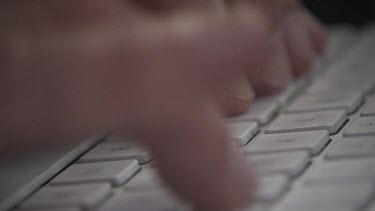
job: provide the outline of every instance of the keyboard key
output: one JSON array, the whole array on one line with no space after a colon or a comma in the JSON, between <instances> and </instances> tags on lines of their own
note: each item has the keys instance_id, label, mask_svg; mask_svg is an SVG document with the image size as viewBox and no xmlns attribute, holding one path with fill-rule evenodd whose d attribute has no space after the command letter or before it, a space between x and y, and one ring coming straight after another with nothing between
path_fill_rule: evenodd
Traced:
<instances>
[{"instance_id":1,"label":"keyboard key","mask_svg":"<svg viewBox=\"0 0 375 211\"><path fill-rule=\"evenodd\" d=\"M242 146L248 143L250 139L251 139L257 134L259 130L258 125L256 122L238 122L236 123L229 123L228 125L230 134L239 145Z\"/></svg>"},{"instance_id":2,"label":"keyboard key","mask_svg":"<svg viewBox=\"0 0 375 211\"><path fill-rule=\"evenodd\" d=\"M327 151L326 156L327 159L343 159L354 158L371 157L375 157L375 139L373 138L346 138L342 139L342 138L337 140L331 145Z\"/></svg>"},{"instance_id":3,"label":"keyboard key","mask_svg":"<svg viewBox=\"0 0 375 211\"><path fill-rule=\"evenodd\" d=\"M361 117L359 118L358 118L350 124L348 128L345 130L344 135L346 137L351 137L370 136L375 136L375 117Z\"/></svg>"},{"instance_id":4,"label":"keyboard key","mask_svg":"<svg viewBox=\"0 0 375 211\"><path fill-rule=\"evenodd\" d=\"M361 115L364 116L375 116L375 98L373 98L366 106Z\"/></svg>"},{"instance_id":5,"label":"keyboard key","mask_svg":"<svg viewBox=\"0 0 375 211\"><path fill-rule=\"evenodd\" d=\"M128 160L137 160L140 164L144 164L150 162L152 157L150 153L146 150L133 144L128 142L105 142L100 144L92 149L90 151L80 158L79 163L100 162L105 161Z\"/></svg>"},{"instance_id":6,"label":"keyboard key","mask_svg":"<svg viewBox=\"0 0 375 211\"><path fill-rule=\"evenodd\" d=\"M99 211L114 211L121 210L128 211L126 210L133 211L177 211L183 208L180 202L170 194L164 191L154 190L152 191L148 191L137 193L128 193L126 192L117 194L106 203Z\"/></svg>"},{"instance_id":7,"label":"keyboard key","mask_svg":"<svg viewBox=\"0 0 375 211\"><path fill-rule=\"evenodd\" d=\"M274 176L262 176L258 178L258 191L257 196L258 200L266 202L274 201L276 200L288 189L289 181L288 177L284 175L276 175Z\"/></svg>"},{"instance_id":8,"label":"keyboard key","mask_svg":"<svg viewBox=\"0 0 375 211\"><path fill-rule=\"evenodd\" d=\"M163 187L163 183L162 182L159 178L157 173L155 169L149 168L145 168L140 171L125 185L125 189L128 191L141 191L153 189L157 189Z\"/></svg>"},{"instance_id":9,"label":"keyboard key","mask_svg":"<svg viewBox=\"0 0 375 211\"><path fill-rule=\"evenodd\" d=\"M361 91L368 94L372 92L374 90L375 86L375 79L372 75L371 77L367 76L360 77L359 75L352 77L351 75L345 76L341 74L336 74L338 75L334 75L323 78L321 78L314 83L307 91L309 93L316 93L336 91L342 92L343 91Z\"/></svg>"},{"instance_id":10,"label":"keyboard key","mask_svg":"<svg viewBox=\"0 0 375 211\"><path fill-rule=\"evenodd\" d=\"M257 138L251 142L246 146L242 149L247 153L263 153L283 151L306 150L312 155L317 155L326 146L330 139L329 135L327 131L307 131L305 132L286 133L278 134L268 134L262 135Z\"/></svg>"},{"instance_id":11,"label":"keyboard key","mask_svg":"<svg viewBox=\"0 0 375 211\"><path fill-rule=\"evenodd\" d=\"M365 181L373 181L375 178L375 159L355 159L357 160L343 161L339 161L323 163L323 164L315 169L308 175L305 180L307 184L313 184L336 185L352 183L361 183Z\"/></svg>"},{"instance_id":12,"label":"keyboard key","mask_svg":"<svg viewBox=\"0 0 375 211\"><path fill-rule=\"evenodd\" d=\"M352 93L330 93L310 94L306 94L297 99L297 100L288 107L287 112L290 113L313 112L314 111L330 110L341 109L346 110L347 113L350 114L354 113L362 103L364 100L364 95L360 92L354 92Z\"/></svg>"},{"instance_id":13,"label":"keyboard key","mask_svg":"<svg viewBox=\"0 0 375 211\"><path fill-rule=\"evenodd\" d=\"M371 200L374 190L374 186L370 183L366 184L348 184L344 186L336 187L326 186L310 187L304 187L297 190L290 194L286 199L276 211L342 211L346 210L351 211L357 211L361 210L368 205Z\"/></svg>"},{"instance_id":14,"label":"keyboard key","mask_svg":"<svg viewBox=\"0 0 375 211\"><path fill-rule=\"evenodd\" d=\"M54 179L52 180L51 184L72 184L94 182L110 182L113 186L117 186L122 184L131 178L140 168L136 160L128 160L126 161L116 161L96 163L78 164L72 165L64 171Z\"/></svg>"},{"instance_id":15,"label":"keyboard key","mask_svg":"<svg viewBox=\"0 0 375 211\"><path fill-rule=\"evenodd\" d=\"M310 162L310 158L308 153L304 151L297 151L295 152L284 152L268 154L261 154L251 155L247 157L252 165L254 165L256 173L260 175L271 174L285 174L291 177L295 177L303 172Z\"/></svg>"},{"instance_id":16,"label":"keyboard key","mask_svg":"<svg viewBox=\"0 0 375 211\"><path fill-rule=\"evenodd\" d=\"M268 123L275 115L278 111L280 107L278 100L276 97L266 97L262 98L257 98L251 105L248 112L240 116L230 119L230 121L237 122L242 122L255 121L260 125L264 125Z\"/></svg>"},{"instance_id":17,"label":"keyboard key","mask_svg":"<svg viewBox=\"0 0 375 211\"><path fill-rule=\"evenodd\" d=\"M375 205L374 203L368 211L375 211Z\"/></svg>"},{"instance_id":18,"label":"keyboard key","mask_svg":"<svg viewBox=\"0 0 375 211\"><path fill-rule=\"evenodd\" d=\"M24 202L21 206L22 209L27 208L31 208L39 210L43 208L54 208L69 207L73 206L88 209L96 207L106 199L107 199L111 192L110 185L106 184L88 184L84 185L64 186L48 186L43 188L37 192Z\"/></svg>"},{"instance_id":19,"label":"keyboard key","mask_svg":"<svg viewBox=\"0 0 375 211\"><path fill-rule=\"evenodd\" d=\"M323 130L327 130L331 134L336 134L346 121L347 117L345 110L333 110L331 111L326 111L306 113L296 114L284 114L279 117L266 129L266 133L270 134L271 133L280 133L295 132L304 131Z\"/></svg>"},{"instance_id":20,"label":"keyboard key","mask_svg":"<svg viewBox=\"0 0 375 211\"><path fill-rule=\"evenodd\" d=\"M361 80L365 81L369 81L373 80L374 73L373 71L373 58L371 58L372 61L365 61L363 57L363 55L358 55L363 58L359 60L357 59L349 61L351 59L348 59L344 62L339 65L334 66L335 68L326 75L326 78L330 80L334 80L336 81L341 79L345 81L355 81L359 82Z\"/></svg>"}]
</instances>

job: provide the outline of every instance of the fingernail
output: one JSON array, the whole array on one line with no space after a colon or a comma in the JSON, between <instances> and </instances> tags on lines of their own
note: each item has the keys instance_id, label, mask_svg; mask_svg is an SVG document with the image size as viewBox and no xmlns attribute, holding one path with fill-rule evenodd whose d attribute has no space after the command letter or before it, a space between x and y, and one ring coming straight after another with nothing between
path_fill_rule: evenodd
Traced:
<instances>
[{"instance_id":1,"label":"fingernail","mask_svg":"<svg viewBox=\"0 0 375 211\"><path fill-rule=\"evenodd\" d=\"M252 100L254 99L255 95L251 86L245 77L244 78L238 81L226 90L225 90L223 106L224 106L224 111L227 117L228 116L234 116L239 115L247 111Z\"/></svg>"},{"instance_id":2,"label":"fingernail","mask_svg":"<svg viewBox=\"0 0 375 211\"><path fill-rule=\"evenodd\" d=\"M242 101L251 101L254 97L254 92L253 92L249 82L245 77L240 79L235 83L234 82L233 86L229 87L227 94L227 97L235 99Z\"/></svg>"},{"instance_id":3,"label":"fingernail","mask_svg":"<svg viewBox=\"0 0 375 211\"><path fill-rule=\"evenodd\" d=\"M287 52L286 47L283 42L283 38L281 32L280 34L276 34L270 42L270 46L269 47L268 52L262 71L261 75L261 79L263 94L273 94L278 91L282 90L287 85L290 80L291 76L291 67L289 58Z\"/></svg>"}]
</instances>

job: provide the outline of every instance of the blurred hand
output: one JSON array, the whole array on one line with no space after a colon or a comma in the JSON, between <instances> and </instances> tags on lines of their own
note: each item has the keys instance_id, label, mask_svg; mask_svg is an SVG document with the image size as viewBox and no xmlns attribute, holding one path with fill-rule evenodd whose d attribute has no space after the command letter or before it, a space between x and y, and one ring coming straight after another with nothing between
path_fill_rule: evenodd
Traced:
<instances>
[{"instance_id":1,"label":"blurred hand","mask_svg":"<svg viewBox=\"0 0 375 211\"><path fill-rule=\"evenodd\" d=\"M233 88L228 89L223 99L225 108L226 114L230 116L241 114L247 110L254 96L271 95L283 90L294 77L302 76L309 72L314 62L323 52L326 42L327 36L324 27L297 1L292 0L286 1L242 0L228 0L228 5L234 5L244 3L258 9L267 15L270 25L270 35L265 47L265 53L260 65L250 71L251 75L247 77L247 82L236 83Z\"/></svg>"},{"instance_id":2,"label":"blurred hand","mask_svg":"<svg viewBox=\"0 0 375 211\"><path fill-rule=\"evenodd\" d=\"M0 20L1 27L0 32L0 126L2 127L0 149L5 150L27 142L36 144L40 141L76 140L99 130L123 131L141 141L150 148L158 162L162 175L174 190L201 210L229 210L246 204L251 198L254 182L250 169L242 155L227 135L222 117L226 114L236 114L244 110L256 93L267 94L284 87L292 76L305 73L316 56L321 52L324 41L324 34L317 23L294 1L230 1L226 2L193 0L176 1L55 0L51 1L11 1L4 3L0 10L4 18Z\"/></svg>"}]
</instances>

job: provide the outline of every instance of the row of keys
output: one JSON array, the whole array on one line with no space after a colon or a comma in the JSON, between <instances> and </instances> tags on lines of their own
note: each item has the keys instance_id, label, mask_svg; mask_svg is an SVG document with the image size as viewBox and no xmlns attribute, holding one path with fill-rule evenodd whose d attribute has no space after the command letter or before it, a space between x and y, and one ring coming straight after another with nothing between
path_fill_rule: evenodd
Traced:
<instances>
[{"instance_id":1,"label":"row of keys","mask_svg":"<svg viewBox=\"0 0 375 211\"><path fill-rule=\"evenodd\" d=\"M319 153L329 140L327 131L312 131L301 133L289 133L274 135L273 140L272 139L273 134L268 134L261 136L257 140L272 140L268 142L278 143L280 146L273 149L263 146L263 150L277 151L290 150L286 145L290 147L295 146L294 150L305 150L308 152L278 153L270 155L255 155L249 157L252 161L260 174L270 175L270 179L265 179L264 188L260 191L259 198L265 200L270 200L275 198L285 191L288 184L287 180L282 177L273 177L269 174L282 174L290 177L294 177L298 175L306 168L309 163L309 154L314 154ZM132 173L125 173L123 168L114 169L107 171L109 166L113 168L112 162L102 165L101 167L101 163L86 163L76 164L72 166L52 181L52 184L71 184L93 182L101 182L106 181L115 186L122 184L138 170L137 167L129 171ZM143 160L138 157L118 155L118 158L113 158L116 152L127 151L131 149L125 143L119 142L108 142L100 145L95 149L81 158L79 162L94 162L106 160L121 159L129 159L134 158L138 160ZM232 131L241 131L241 124L243 133L238 133L234 136L240 137L242 141L252 139L258 129L256 123L249 123L243 122L237 123L237 128L232 128ZM100 152L106 152L111 151L111 159ZM250 144L254 145L253 143L266 144L266 141L255 141ZM134 155L148 155L139 151ZM257 147L252 148L249 144L248 149L257 149ZM130 190L132 181L136 181L136 178L129 183ZM310 139L308 137L315 137L314 141ZM116 161L120 163L125 161ZM146 159L148 156L144 156ZM147 158L144 162L147 162Z\"/></svg>"},{"instance_id":2,"label":"row of keys","mask_svg":"<svg viewBox=\"0 0 375 211\"><path fill-rule=\"evenodd\" d=\"M366 106L361 115L364 116L375 116L375 98L372 98L368 104Z\"/></svg>"},{"instance_id":3,"label":"row of keys","mask_svg":"<svg viewBox=\"0 0 375 211\"><path fill-rule=\"evenodd\" d=\"M295 132L304 131L325 130L329 132L329 134L336 134L339 130L347 120L347 113L343 110L333 110L331 111L325 111L315 112L296 114L284 114L279 117L266 129L266 133L270 134L273 133L278 133Z\"/></svg>"},{"instance_id":4,"label":"row of keys","mask_svg":"<svg viewBox=\"0 0 375 211\"><path fill-rule=\"evenodd\" d=\"M81 163L88 163L108 161L125 160L133 160L133 159L137 160L140 164L144 164L150 162L152 158L150 152L141 147L134 145L134 144L123 139L116 141L108 141L100 144L92 149L87 153L80 158L78 162Z\"/></svg>"},{"instance_id":5,"label":"row of keys","mask_svg":"<svg viewBox=\"0 0 375 211\"><path fill-rule=\"evenodd\" d=\"M348 184L341 186L306 186L294 191L290 194L287 197L280 207L275 210L277 211L352 211L363 210L370 202L373 196L374 191L374 187L372 183L364 183L362 184Z\"/></svg>"},{"instance_id":6,"label":"row of keys","mask_svg":"<svg viewBox=\"0 0 375 211\"><path fill-rule=\"evenodd\" d=\"M305 94L300 97L290 105L287 109L287 113L292 113L309 112L325 110L343 109L349 114L353 113L357 110L364 100L364 95L360 92L353 92L351 93L321 93Z\"/></svg>"},{"instance_id":7,"label":"row of keys","mask_svg":"<svg viewBox=\"0 0 375 211\"><path fill-rule=\"evenodd\" d=\"M336 98L332 98L332 94L317 98L312 93L310 96L310 101L303 97L298 100L287 109L287 114L282 115L277 119L266 129L265 134L259 136L242 148L247 154L250 154L249 159L253 164L260 177L259 184L263 191L263 197L258 196L258 202L264 200L274 201L282 195L289 188L290 180L302 173L308 166L310 162L310 156L316 156L326 147L330 140L330 134L335 134L340 130L348 119L347 115L357 111L364 101L364 95L359 92L339 95L335 94ZM354 199L350 197L350 194L344 194L337 197L348 197L347 203L336 207L331 207L332 201L324 202L318 210L345 210L343 208L348 205L357 208L366 204L370 199L372 192L368 191ZM293 205L295 197L292 195L293 200L283 203L282 210L306 210L304 206L311 207L308 201L302 198L300 203ZM316 188L313 192L305 191L297 194L306 195L307 200L309 194L318 194L337 190L327 188L322 190ZM375 152L367 147L368 154L375 154ZM266 194L267 189L271 192ZM322 102L318 108L319 101ZM348 210L353 209L347 206ZM374 190L372 186L371 191Z\"/></svg>"},{"instance_id":8,"label":"row of keys","mask_svg":"<svg viewBox=\"0 0 375 211\"><path fill-rule=\"evenodd\" d=\"M89 209L97 207L98 205L109 197L111 193L111 188L109 184L82 184L80 185L56 186L58 187L48 186L44 187L40 190L34 194L26 201L22 204L20 208L25 210L30 209L36 209L40 210L44 209L61 208Z\"/></svg>"},{"instance_id":9,"label":"row of keys","mask_svg":"<svg viewBox=\"0 0 375 211\"><path fill-rule=\"evenodd\" d=\"M330 141L329 135L337 133L347 120L347 116L358 110L364 99L363 91L368 93L373 89L372 78L366 79L370 72L362 72L364 82L359 90L354 87L359 81L350 82L353 71L347 71L345 80L353 90L347 93L337 92L327 92L322 95L317 95L313 88L287 108L286 113L281 116L266 129L265 134L259 136L246 145L259 131L259 126L264 126L269 123L280 110L282 106L288 102L306 85L306 81L299 81L289 88L280 96L256 100L249 112L242 116L230 120L228 127L233 138L240 145L259 174L259 188L256 195L258 203L269 203L277 200L288 190L293 179L304 172L311 162L310 158L319 154ZM51 181L50 185L41 189L24 203L21 208L34 208L38 210L45 208L57 211L63 206L65 211L96 208L105 200L104 206L100 207L100 211L115 210L186 210L182 203L168 192L162 182L158 177L156 171L151 168L144 168L140 170L139 164L145 164L150 162L152 158L148 151L127 141L122 137L110 137L108 141L100 144L80 158L77 164L72 165ZM311 189L293 191L280 209L295 211L314 209L318 210L343 211L361 208L368 202L373 190L372 185L368 185L360 193L361 185L346 188L333 186L317 186L317 184L324 184L340 171L343 175L337 182L358 178L351 170L357 171L365 181L375 178L372 171L366 172L365 169L374 167L362 161L360 166L353 169L342 167L335 162L326 163L334 166L324 166L315 170L313 174L308 177L306 184L315 184ZM345 132L346 140L335 140L334 144L325 155L328 160L335 160L339 158L371 156L375 154L372 150L375 146L371 140L364 139L360 141L347 138L352 137L374 135L365 129L363 124L367 122L366 127L371 128L373 120L375 103L367 105L360 118L351 124ZM336 81L330 72L323 81L330 82L326 87L322 86L317 90L329 90L333 87L344 82ZM261 205L245 211L263 210ZM113 187L121 189L113 194ZM338 199L338 205L333 206ZM352 150L356 146L357 151ZM326 197L332 195L336 197Z\"/></svg>"},{"instance_id":10,"label":"row of keys","mask_svg":"<svg viewBox=\"0 0 375 211\"><path fill-rule=\"evenodd\" d=\"M285 105L291 101L306 84L308 82L304 79L300 79L293 82L290 86L277 96L257 98L254 102L252 102L251 106L246 113L240 116L230 119L231 122L250 122L248 121L257 122L261 126L268 124L272 119L280 110L281 106Z\"/></svg>"},{"instance_id":11,"label":"row of keys","mask_svg":"<svg viewBox=\"0 0 375 211\"><path fill-rule=\"evenodd\" d=\"M363 76L360 76L360 71L357 72L357 68L355 73L348 73L347 76L343 75L345 72L340 71L340 72L336 74L340 74L340 77L331 72L329 75L320 79L311 86L311 87L306 91L310 93L329 92L336 91L334 92L353 91L360 91L364 93L369 94L374 90L375 86L375 80L372 70L363 73ZM354 78L351 74L357 74Z\"/></svg>"},{"instance_id":12,"label":"row of keys","mask_svg":"<svg viewBox=\"0 0 375 211\"><path fill-rule=\"evenodd\" d=\"M118 186L129 180L131 176L135 174L140 168L136 160L125 160L121 161L101 162L96 163L80 164L75 164L70 166L51 181L51 184L74 184L98 182L107 182L114 186Z\"/></svg>"},{"instance_id":13,"label":"row of keys","mask_svg":"<svg viewBox=\"0 0 375 211\"><path fill-rule=\"evenodd\" d=\"M293 178L301 174L306 168L310 162L310 156L308 152L304 151L297 151L293 152L282 152L267 154L257 154L253 155L251 154L247 157L249 161L255 169L255 172L259 175L261 175L284 174L291 178Z\"/></svg>"},{"instance_id":14,"label":"row of keys","mask_svg":"<svg viewBox=\"0 0 375 211\"><path fill-rule=\"evenodd\" d=\"M368 157L375 157L375 138L373 137L366 137L364 138L340 138L334 141L334 142L327 150L325 157L330 160L341 159L365 158Z\"/></svg>"},{"instance_id":15,"label":"row of keys","mask_svg":"<svg viewBox=\"0 0 375 211\"><path fill-rule=\"evenodd\" d=\"M112 170L113 176L106 170L114 168L114 163L119 163L124 161L116 161L114 162L107 162L101 163L105 166L98 166L99 163L77 164L70 167L52 181L50 185L41 189L24 203L21 208L24 209L51 209L64 207L68 208L85 209L90 209L95 208L111 195L111 185L114 181L116 185L119 183L115 175L122 176ZM165 192L165 187L157 176L156 171L150 168L142 169L139 173L137 173L123 188L123 193L119 194L117 193L107 201L101 210L114 210L120 206L124 209L137 210L150 210L151 206L155 210L166 210L167 206L172 210L178 210L173 207L183 203L174 203L178 201ZM279 175L264 175L260 181L259 190L257 196L259 201L269 202L275 200L279 197L288 189L289 179L285 174ZM277 170L276 165L273 167L276 172L285 172L290 171L294 175L297 170L291 170L295 167L301 169L302 166L291 165L287 166L285 164L289 163L287 159L284 162L284 167ZM253 158L259 162L264 158ZM265 174L272 172L273 170L265 170ZM295 155L288 155L291 159Z\"/></svg>"},{"instance_id":16,"label":"row of keys","mask_svg":"<svg viewBox=\"0 0 375 211\"><path fill-rule=\"evenodd\" d=\"M141 165L151 161L151 156L149 152L127 141L123 138L110 138L111 141L108 141L99 145L81 158L79 162L83 163L121 160L136 159ZM286 114L284 120L280 120L279 124L285 125L282 130L274 130L275 126L277 129L277 122L267 132L269 133L290 132L310 130L321 129L327 129L332 133L337 131L341 126L344 116L340 118L330 122L324 119L320 120L321 116L330 117L324 114L319 116L321 112L305 114L287 115ZM232 122L228 124L229 130L237 143L241 146L245 145L256 135L259 130L257 122ZM359 99L361 95L357 93L357 98ZM311 118L305 117L311 114ZM370 113L369 110L366 114ZM354 131L358 131L356 128Z\"/></svg>"},{"instance_id":17,"label":"row of keys","mask_svg":"<svg viewBox=\"0 0 375 211\"><path fill-rule=\"evenodd\" d=\"M354 137L371 136L375 135L375 117L361 117L352 122L344 133L344 136L347 137Z\"/></svg>"},{"instance_id":18,"label":"row of keys","mask_svg":"<svg viewBox=\"0 0 375 211\"><path fill-rule=\"evenodd\" d=\"M337 133L342 127L344 125L348 118L344 110L334 110L330 111L312 112L307 113L295 114L286 114L282 115L278 118L264 131L268 134L283 133L305 131L325 130L329 132L330 135ZM375 134L375 117L359 117L352 122L344 132L344 137L351 137L374 136Z\"/></svg>"},{"instance_id":19,"label":"row of keys","mask_svg":"<svg viewBox=\"0 0 375 211\"><path fill-rule=\"evenodd\" d=\"M373 183L375 176L375 162L373 158L375 154L375 136L373 124L375 123L373 116L375 104L371 99L366 102L360 116L350 120L342 134L333 137L332 143L322 155L311 167L310 171L306 173L297 187L291 191L274 211L349 211L369 211L375 210L375 205L370 208L374 198L375 188ZM286 109L286 113L300 113L305 115L309 112L319 111L341 109L349 115L357 111L363 103L363 94L369 94L375 89L375 79L373 69L367 64L373 64L373 60L367 55L374 55L370 53L363 53L362 49L352 48L352 52L344 57L344 62L338 63L331 68L322 79L315 83L307 90L307 94L300 97ZM374 49L374 38L368 40L371 44L363 43L360 48ZM331 130L330 134L334 134Z\"/></svg>"},{"instance_id":20,"label":"row of keys","mask_svg":"<svg viewBox=\"0 0 375 211\"><path fill-rule=\"evenodd\" d=\"M131 192L133 193L126 192L122 193L118 193L107 202L99 211L118 211L122 210L137 211L148 211L152 210L157 211L181 211L185 210L184 205L177 199L173 195L166 191L155 189L154 190L150 189L150 190L142 192Z\"/></svg>"},{"instance_id":21,"label":"row of keys","mask_svg":"<svg viewBox=\"0 0 375 211\"><path fill-rule=\"evenodd\" d=\"M266 134L258 136L255 140L251 141L249 144L242 148L245 152L253 154L260 153L267 153L287 151L305 150L314 156L320 153L330 140L328 132L324 130L319 130L317 131L296 132L292 133L272 134Z\"/></svg>"},{"instance_id":22,"label":"row of keys","mask_svg":"<svg viewBox=\"0 0 375 211\"><path fill-rule=\"evenodd\" d=\"M330 184L332 185L337 184L360 183L367 181L371 182L375 180L375 164L374 159L357 159L353 160L343 160L332 162L326 162L322 164L309 174L306 179L306 183L313 184Z\"/></svg>"}]
</instances>

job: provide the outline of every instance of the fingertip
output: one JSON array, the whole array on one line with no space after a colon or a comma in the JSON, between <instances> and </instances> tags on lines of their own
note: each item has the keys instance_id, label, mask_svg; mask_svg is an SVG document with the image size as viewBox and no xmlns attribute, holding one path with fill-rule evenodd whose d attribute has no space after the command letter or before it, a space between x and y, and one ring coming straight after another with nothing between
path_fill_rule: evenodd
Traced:
<instances>
[{"instance_id":1,"label":"fingertip","mask_svg":"<svg viewBox=\"0 0 375 211\"><path fill-rule=\"evenodd\" d=\"M180 125L173 128L169 128L168 136L158 137L154 136L152 141L147 142L152 150L160 168L161 175L172 188L176 192L185 200L189 203L193 204L195 210L206 210L224 211L236 209L248 205L252 197L255 184L250 167L240 150L236 146L227 136L225 130L224 123L220 116L210 106L200 112L189 112Z\"/></svg>"},{"instance_id":2,"label":"fingertip","mask_svg":"<svg viewBox=\"0 0 375 211\"><path fill-rule=\"evenodd\" d=\"M299 77L304 75L308 73L311 69L314 63L318 57L318 54L315 48L313 40L306 26L303 22L298 14L293 14L286 23L285 33L284 37L291 63L294 76Z\"/></svg>"},{"instance_id":3,"label":"fingertip","mask_svg":"<svg viewBox=\"0 0 375 211\"><path fill-rule=\"evenodd\" d=\"M291 63L290 58L287 51L287 48L283 40L283 33L278 33L271 39L268 45L267 49L267 53L264 60L259 72L256 72L259 74L253 74L251 79L250 79L256 91L256 95L271 95L276 94L283 90L288 85L292 78Z\"/></svg>"},{"instance_id":4,"label":"fingertip","mask_svg":"<svg viewBox=\"0 0 375 211\"><path fill-rule=\"evenodd\" d=\"M323 54L328 42L328 35L326 27L312 14L308 11L307 10L303 10L301 14L301 19L305 24L313 42L315 49L316 53L319 55Z\"/></svg>"},{"instance_id":5,"label":"fingertip","mask_svg":"<svg viewBox=\"0 0 375 211\"><path fill-rule=\"evenodd\" d=\"M224 111L225 116L231 117L239 115L247 111L251 103L255 97L255 95L254 91L246 77L244 75L244 77L234 83L233 86L229 87L229 89L225 90L224 93L222 105L223 105Z\"/></svg>"}]
</instances>

